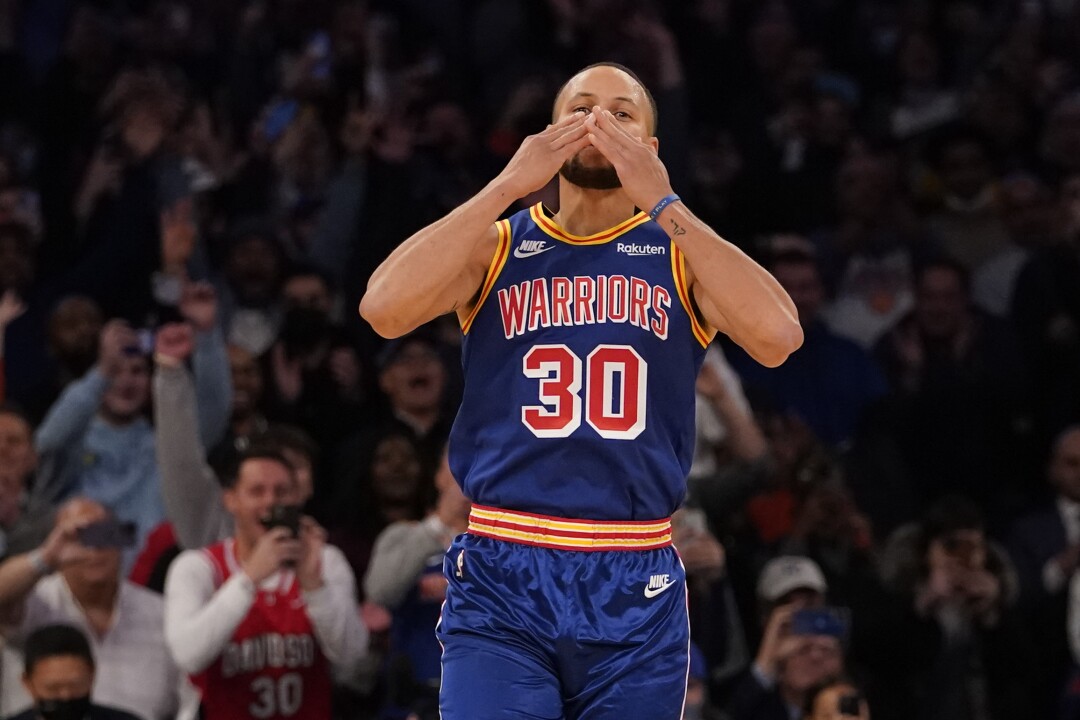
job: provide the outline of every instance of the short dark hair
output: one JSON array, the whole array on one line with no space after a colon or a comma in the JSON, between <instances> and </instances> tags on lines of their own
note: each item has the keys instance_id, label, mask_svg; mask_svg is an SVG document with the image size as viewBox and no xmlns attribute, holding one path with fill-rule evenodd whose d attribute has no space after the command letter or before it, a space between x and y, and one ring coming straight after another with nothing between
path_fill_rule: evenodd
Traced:
<instances>
[{"instance_id":1,"label":"short dark hair","mask_svg":"<svg viewBox=\"0 0 1080 720\"><path fill-rule=\"evenodd\" d=\"M291 477L295 478L295 469L282 453L279 444L260 439L243 451L237 454L227 465L219 479L222 487L227 490L235 488L241 468L247 461L260 459L273 461L278 463L287 469Z\"/></svg>"},{"instance_id":2,"label":"short dark hair","mask_svg":"<svg viewBox=\"0 0 1080 720\"><path fill-rule=\"evenodd\" d=\"M812 253L797 249L786 249L778 252L770 253L766 256L764 263L765 267L771 274L775 274L775 269L783 265L808 265L814 267L820 279L822 274L821 267L816 256Z\"/></svg>"},{"instance_id":3,"label":"short dark hair","mask_svg":"<svg viewBox=\"0 0 1080 720\"><path fill-rule=\"evenodd\" d=\"M588 70L600 67L610 67L623 72L639 85L645 95L651 109L653 121L650 133L655 136L658 127L659 119L658 107L654 97L647 87L637 74L626 66L616 62L608 61L604 61L591 64L577 71L561 85L555 96L556 104L571 80L578 75ZM553 111L553 115L557 110L557 106Z\"/></svg>"},{"instance_id":4,"label":"short dark hair","mask_svg":"<svg viewBox=\"0 0 1080 720\"><path fill-rule=\"evenodd\" d=\"M948 495L935 502L926 512L922 521L922 528L927 544L934 539L942 537L958 531L972 530L983 531L985 527L984 517L978 505L967 497L959 495Z\"/></svg>"},{"instance_id":5,"label":"short dark hair","mask_svg":"<svg viewBox=\"0 0 1080 720\"><path fill-rule=\"evenodd\" d=\"M30 676L39 662L52 657L63 656L73 656L84 660L93 671L95 664L89 643L85 635L71 624L51 624L36 629L27 638L24 644L24 675Z\"/></svg>"},{"instance_id":6,"label":"short dark hair","mask_svg":"<svg viewBox=\"0 0 1080 720\"><path fill-rule=\"evenodd\" d=\"M920 285L928 272L936 269L945 270L954 274L960 282L965 293L970 292L970 273L966 266L951 256L943 254L936 254L917 263L914 272L915 286Z\"/></svg>"},{"instance_id":7,"label":"short dark hair","mask_svg":"<svg viewBox=\"0 0 1080 720\"><path fill-rule=\"evenodd\" d=\"M291 450L306 457L313 465L317 462L319 455L319 450L318 446L312 437L300 427L289 424L271 424L264 433L258 436L257 443L278 447L279 454L282 450Z\"/></svg>"}]
</instances>

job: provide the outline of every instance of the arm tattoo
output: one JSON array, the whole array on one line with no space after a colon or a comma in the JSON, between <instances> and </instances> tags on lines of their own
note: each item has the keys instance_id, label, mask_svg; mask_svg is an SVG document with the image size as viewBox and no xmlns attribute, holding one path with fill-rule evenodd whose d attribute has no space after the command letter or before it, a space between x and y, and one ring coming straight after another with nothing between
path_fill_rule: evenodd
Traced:
<instances>
[{"instance_id":1,"label":"arm tattoo","mask_svg":"<svg viewBox=\"0 0 1080 720\"><path fill-rule=\"evenodd\" d=\"M682 227L673 219L671 223L674 229L672 234L676 236L684 235L686 232L685 228Z\"/></svg>"}]
</instances>

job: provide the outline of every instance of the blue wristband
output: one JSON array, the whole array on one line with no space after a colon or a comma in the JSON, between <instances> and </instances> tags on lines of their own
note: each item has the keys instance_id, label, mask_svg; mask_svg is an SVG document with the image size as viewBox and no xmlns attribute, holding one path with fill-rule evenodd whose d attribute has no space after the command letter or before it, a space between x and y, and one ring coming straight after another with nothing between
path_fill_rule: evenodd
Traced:
<instances>
[{"instance_id":1,"label":"blue wristband","mask_svg":"<svg viewBox=\"0 0 1080 720\"><path fill-rule=\"evenodd\" d=\"M651 220L656 221L661 212L670 204L682 199L676 194L671 194L661 199L651 211L650 210L649 216Z\"/></svg>"}]
</instances>

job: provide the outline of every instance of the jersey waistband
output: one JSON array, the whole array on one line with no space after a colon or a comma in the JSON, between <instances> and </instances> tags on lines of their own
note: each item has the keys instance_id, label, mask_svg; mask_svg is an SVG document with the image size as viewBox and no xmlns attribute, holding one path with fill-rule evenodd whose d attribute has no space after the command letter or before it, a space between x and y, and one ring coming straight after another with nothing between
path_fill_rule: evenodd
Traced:
<instances>
[{"instance_id":1,"label":"jersey waistband","mask_svg":"<svg viewBox=\"0 0 1080 720\"><path fill-rule=\"evenodd\" d=\"M584 551L649 550L671 546L671 527L670 518L648 521L595 521L563 518L501 509L473 504L471 509L468 530L470 534L533 546Z\"/></svg>"}]
</instances>

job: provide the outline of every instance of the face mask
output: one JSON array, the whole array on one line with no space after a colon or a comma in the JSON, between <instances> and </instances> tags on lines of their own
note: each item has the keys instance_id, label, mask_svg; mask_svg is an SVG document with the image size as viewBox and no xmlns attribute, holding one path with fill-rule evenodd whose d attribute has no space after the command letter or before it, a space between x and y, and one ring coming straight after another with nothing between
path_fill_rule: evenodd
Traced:
<instances>
[{"instance_id":1,"label":"face mask","mask_svg":"<svg viewBox=\"0 0 1080 720\"><path fill-rule=\"evenodd\" d=\"M36 705L36 711L41 720L84 720L89 711L91 703L89 695L81 697L62 700L40 700Z\"/></svg>"}]
</instances>

